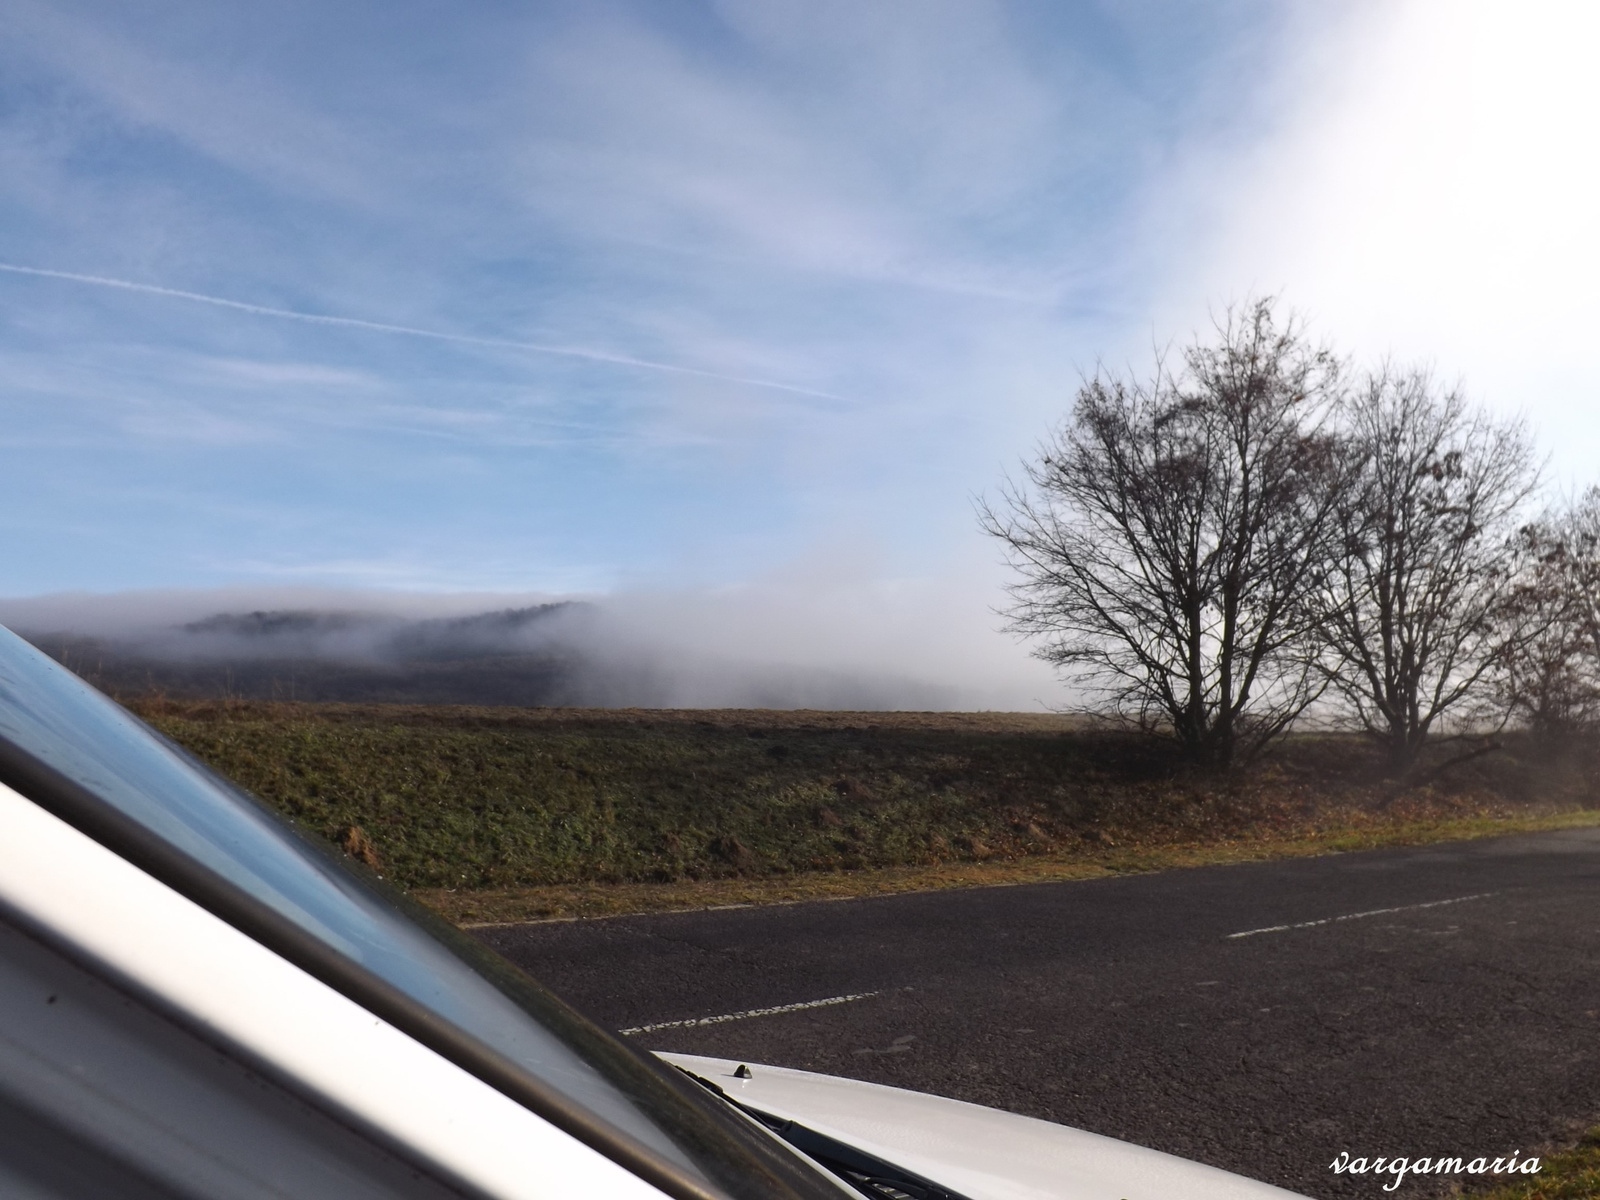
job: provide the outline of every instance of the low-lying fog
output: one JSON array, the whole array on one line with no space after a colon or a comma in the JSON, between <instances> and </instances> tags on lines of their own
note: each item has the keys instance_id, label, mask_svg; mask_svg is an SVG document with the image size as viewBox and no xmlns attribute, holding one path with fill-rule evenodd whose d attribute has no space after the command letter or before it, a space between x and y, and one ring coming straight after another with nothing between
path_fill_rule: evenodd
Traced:
<instances>
[{"instance_id":1,"label":"low-lying fog","mask_svg":"<svg viewBox=\"0 0 1600 1200\"><path fill-rule=\"evenodd\" d=\"M642 707L745 707L868 710L1032 710L1063 705L1066 695L1054 676L1000 629L1001 619L959 587L851 581L798 589L779 579L768 585L697 591L647 591L583 597L518 594L428 594L298 588L250 588L59 595L0 600L0 621L110 692L282 699Z\"/></svg>"}]
</instances>

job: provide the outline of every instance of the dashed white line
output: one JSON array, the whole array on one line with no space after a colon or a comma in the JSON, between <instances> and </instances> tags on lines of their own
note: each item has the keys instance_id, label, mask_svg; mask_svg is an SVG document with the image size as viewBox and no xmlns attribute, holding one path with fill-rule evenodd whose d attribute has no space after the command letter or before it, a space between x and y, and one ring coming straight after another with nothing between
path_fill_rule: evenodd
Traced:
<instances>
[{"instance_id":1,"label":"dashed white line","mask_svg":"<svg viewBox=\"0 0 1600 1200\"><path fill-rule=\"evenodd\" d=\"M1406 911L1411 911L1461 903L1492 896L1498 893L1490 892L1411 905L1391 907L1337 916L1304 922L1266 927L1228 934L1224 940L1238 939L1262 934L1309 928L1341 922Z\"/></svg>"},{"instance_id":2,"label":"dashed white line","mask_svg":"<svg viewBox=\"0 0 1600 1200\"><path fill-rule=\"evenodd\" d=\"M781 1014L842 1004L872 997L880 993L874 992L841 995L822 999L706 1017L653 1023L620 1030L622 1036L628 1036L668 1029L704 1026L757 1017Z\"/></svg>"}]
</instances>

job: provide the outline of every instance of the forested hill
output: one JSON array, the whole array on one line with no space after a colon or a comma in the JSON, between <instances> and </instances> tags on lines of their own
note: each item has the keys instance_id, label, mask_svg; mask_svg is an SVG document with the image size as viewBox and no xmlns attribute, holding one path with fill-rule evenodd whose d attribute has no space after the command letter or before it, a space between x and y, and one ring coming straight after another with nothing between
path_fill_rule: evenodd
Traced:
<instances>
[{"instance_id":1,"label":"forested hill","mask_svg":"<svg viewBox=\"0 0 1600 1200\"><path fill-rule=\"evenodd\" d=\"M375 613L299 610L222 613L162 629L119 635L86 636L72 632L17 630L22 636L103 690L116 695L163 693L175 697L541 706L597 701L596 674L571 643L571 625L582 607L567 602L448 618L410 619Z\"/></svg>"},{"instance_id":2,"label":"forested hill","mask_svg":"<svg viewBox=\"0 0 1600 1200\"><path fill-rule=\"evenodd\" d=\"M649 708L702 707L874 710L947 710L964 706L955 687L861 669L858 673L778 662L748 663L664 646L659 632L628 629L588 602L559 602L455 616L425 618L332 609L280 609L214 613L199 619L114 632L14 626L16 632L102 690L124 699L151 695L183 700L221 699L532 707Z\"/></svg>"}]
</instances>

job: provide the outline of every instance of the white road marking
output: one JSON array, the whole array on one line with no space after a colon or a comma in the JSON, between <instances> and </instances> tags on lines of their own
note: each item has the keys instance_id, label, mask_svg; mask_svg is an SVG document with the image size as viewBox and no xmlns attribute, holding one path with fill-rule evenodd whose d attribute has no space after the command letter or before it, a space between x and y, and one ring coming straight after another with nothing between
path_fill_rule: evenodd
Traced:
<instances>
[{"instance_id":1,"label":"white road marking","mask_svg":"<svg viewBox=\"0 0 1600 1200\"><path fill-rule=\"evenodd\" d=\"M1492 896L1498 893L1490 892L1418 904L1378 909L1298 923L1259 928L1226 935L1225 940L1237 939L1263 934L1315 927L1335 923L1406 911L1411 911L1461 903Z\"/></svg>"},{"instance_id":2,"label":"white road marking","mask_svg":"<svg viewBox=\"0 0 1600 1200\"><path fill-rule=\"evenodd\" d=\"M879 897L846 895L800 899L780 900L631 912L608 913L580 916L564 916L528 919L519 921L463 922L457 924L460 929L509 928L557 923L592 922L690 914L761 907L768 908L874 899Z\"/></svg>"},{"instance_id":3,"label":"white road marking","mask_svg":"<svg viewBox=\"0 0 1600 1200\"><path fill-rule=\"evenodd\" d=\"M700 1018L661 1022L619 1030L624 1037L667 1029L703 1026L757 1017L781 1014L842 1004L875 996L880 993L874 992L850 994L816 1000Z\"/></svg>"}]
</instances>

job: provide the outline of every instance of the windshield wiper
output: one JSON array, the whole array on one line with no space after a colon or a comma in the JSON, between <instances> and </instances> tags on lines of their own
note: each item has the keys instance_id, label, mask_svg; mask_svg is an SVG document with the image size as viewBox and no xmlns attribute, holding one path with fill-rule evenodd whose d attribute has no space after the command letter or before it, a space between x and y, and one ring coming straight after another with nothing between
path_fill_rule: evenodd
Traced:
<instances>
[{"instance_id":1,"label":"windshield wiper","mask_svg":"<svg viewBox=\"0 0 1600 1200\"><path fill-rule=\"evenodd\" d=\"M868 1197L878 1200L969 1200L964 1195L895 1164L789 1119L778 1117L735 1099L716 1083L680 1066L679 1070Z\"/></svg>"}]
</instances>

